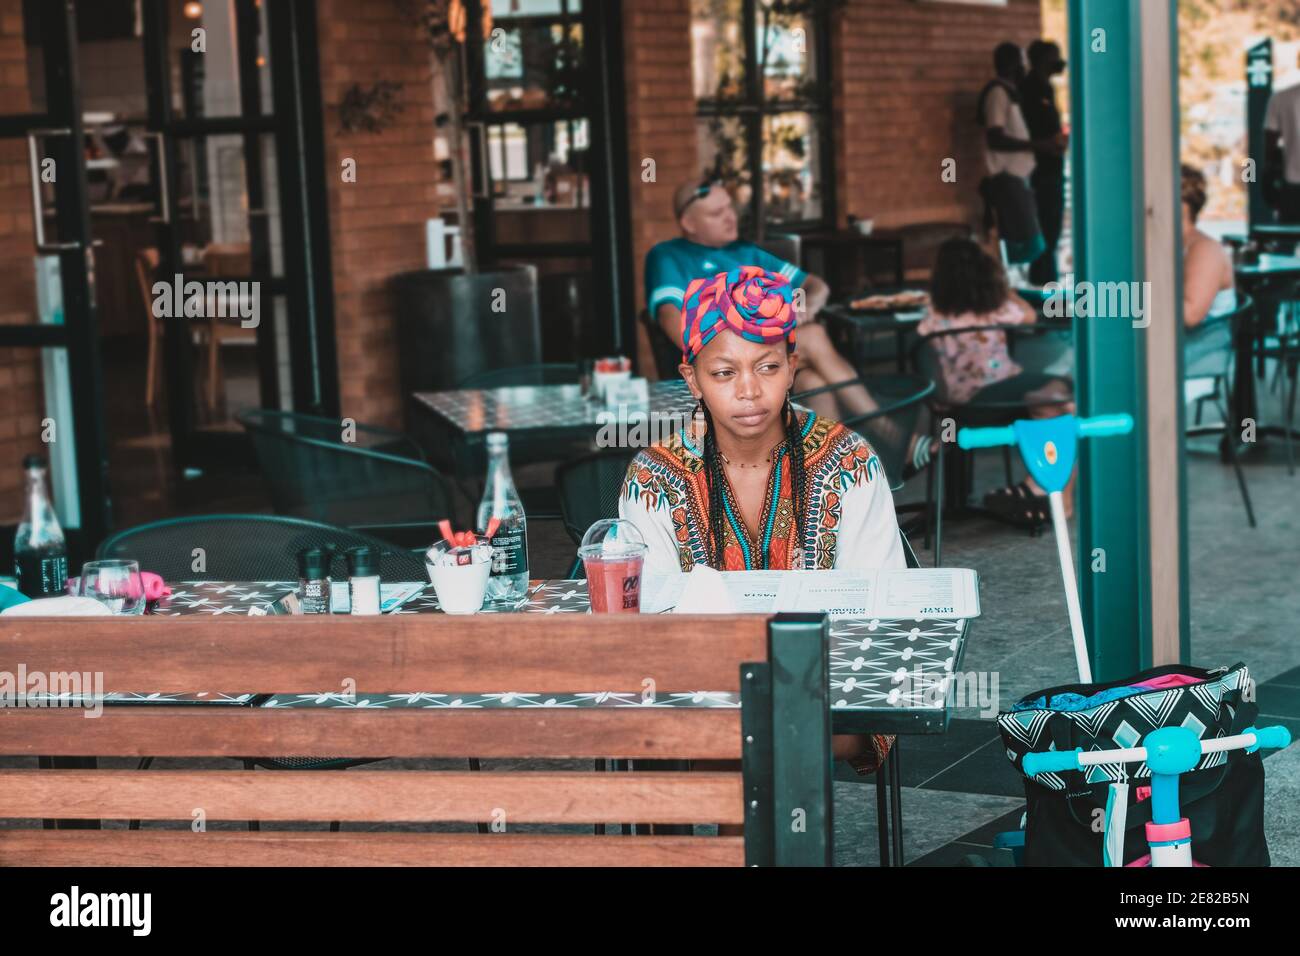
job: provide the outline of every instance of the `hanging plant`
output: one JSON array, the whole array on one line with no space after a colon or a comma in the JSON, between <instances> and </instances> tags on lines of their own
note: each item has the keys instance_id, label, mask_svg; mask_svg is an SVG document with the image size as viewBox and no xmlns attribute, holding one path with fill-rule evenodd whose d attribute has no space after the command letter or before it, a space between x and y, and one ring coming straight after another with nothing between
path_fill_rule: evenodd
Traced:
<instances>
[{"instance_id":1,"label":"hanging plant","mask_svg":"<svg viewBox=\"0 0 1300 956\"><path fill-rule=\"evenodd\" d=\"M354 84L345 91L339 106L341 128L345 132L378 133L391 126L397 114L403 111L404 104L399 97L404 85L397 82L382 80L365 88L360 84Z\"/></svg>"}]
</instances>

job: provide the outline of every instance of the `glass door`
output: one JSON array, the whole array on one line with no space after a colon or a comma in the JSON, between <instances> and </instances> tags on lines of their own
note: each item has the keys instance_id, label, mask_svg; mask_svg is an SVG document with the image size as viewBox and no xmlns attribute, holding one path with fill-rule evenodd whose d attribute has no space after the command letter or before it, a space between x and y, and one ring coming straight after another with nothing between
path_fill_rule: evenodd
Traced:
<instances>
[{"instance_id":1,"label":"glass door","mask_svg":"<svg viewBox=\"0 0 1300 956\"><path fill-rule=\"evenodd\" d=\"M527 262L538 268L545 360L566 362L621 346L619 260L622 235L613 215L621 205L611 199L613 147L608 136L610 50L619 4L574 0L481 0L469 3L469 106L467 118L473 166L475 243L481 268Z\"/></svg>"},{"instance_id":2,"label":"glass door","mask_svg":"<svg viewBox=\"0 0 1300 956\"><path fill-rule=\"evenodd\" d=\"M4 409L0 443L0 575L9 574L14 528L23 513L21 461L30 453L49 459L53 499L68 538L70 566L77 568L110 525L95 282L96 250L91 241L76 43L76 15L72 1L0 0L0 58L6 65L0 83L5 114L0 116L0 247L0 408Z\"/></svg>"},{"instance_id":3,"label":"glass door","mask_svg":"<svg viewBox=\"0 0 1300 956\"><path fill-rule=\"evenodd\" d=\"M312 262L328 262L327 230L314 227L304 196L304 147L300 137L304 67L297 51L314 39L314 4L309 0L143 0L143 32L148 134L152 140L159 209L156 219L157 278L171 286L171 311L190 310L165 325L167 404L175 463L181 468L202 470L251 454L236 417L240 411L260 407L327 414L338 400L332 330L320 327L329 303L310 282Z\"/></svg>"}]
</instances>

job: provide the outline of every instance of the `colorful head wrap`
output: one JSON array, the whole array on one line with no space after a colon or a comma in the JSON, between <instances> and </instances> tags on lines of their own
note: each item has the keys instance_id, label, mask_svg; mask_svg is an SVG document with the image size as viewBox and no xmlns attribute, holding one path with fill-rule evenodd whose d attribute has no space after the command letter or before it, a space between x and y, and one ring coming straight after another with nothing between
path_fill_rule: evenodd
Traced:
<instances>
[{"instance_id":1,"label":"colorful head wrap","mask_svg":"<svg viewBox=\"0 0 1300 956\"><path fill-rule=\"evenodd\" d=\"M793 306L793 291L787 277L756 266L744 266L729 272L721 272L709 279L693 279L686 289L683 307L683 354L685 362L692 363L702 349L725 327L753 342L765 343L783 340L794 346L796 318Z\"/></svg>"}]
</instances>

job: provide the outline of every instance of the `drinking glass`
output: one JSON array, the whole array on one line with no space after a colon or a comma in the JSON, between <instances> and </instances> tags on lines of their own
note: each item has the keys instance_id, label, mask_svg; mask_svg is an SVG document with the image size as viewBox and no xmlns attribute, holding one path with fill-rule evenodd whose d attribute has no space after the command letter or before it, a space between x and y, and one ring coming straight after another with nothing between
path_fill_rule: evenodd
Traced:
<instances>
[{"instance_id":1,"label":"drinking glass","mask_svg":"<svg viewBox=\"0 0 1300 956\"><path fill-rule=\"evenodd\" d=\"M146 599L138 563L133 560L103 560L89 562L83 565L78 588L78 595L92 598L107 606L114 615L139 615L145 611Z\"/></svg>"}]
</instances>

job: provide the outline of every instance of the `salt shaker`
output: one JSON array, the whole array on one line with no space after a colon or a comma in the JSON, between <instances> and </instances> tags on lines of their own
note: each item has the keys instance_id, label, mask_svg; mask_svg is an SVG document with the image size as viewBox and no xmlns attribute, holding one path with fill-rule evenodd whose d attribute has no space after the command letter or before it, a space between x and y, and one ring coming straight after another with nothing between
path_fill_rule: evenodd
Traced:
<instances>
[{"instance_id":1,"label":"salt shaker","mask_svg":"<svg viewBox=\"0 0 1300 956\"><path fill-rule=\"evenodd\" d=\"M380 589L379 554L372 548L365 546L351 548L347 553L347 558L349 573L349 591L352 615L380 615Z\"/></svg>"}]
</instances>

